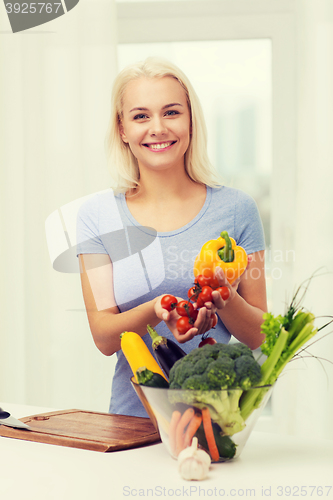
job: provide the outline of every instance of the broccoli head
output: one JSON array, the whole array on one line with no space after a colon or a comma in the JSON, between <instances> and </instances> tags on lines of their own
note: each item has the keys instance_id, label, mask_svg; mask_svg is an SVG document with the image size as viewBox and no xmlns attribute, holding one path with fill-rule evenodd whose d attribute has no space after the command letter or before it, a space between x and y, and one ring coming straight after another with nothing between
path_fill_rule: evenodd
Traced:
<instances>
[{"instance_id":1,"label":"broccoli head","mask_svg":"<svg viewBox=\"0 0 333 500\"><path fill-rule=\"evenodd\" d=\"M257 384L261 378L258 375L260 371L260 366L254 358L251 349L244 344L238 342L233 344L227 344L217 343L212 345L207 344L200 348L193 349L190 353L175 362L169 373L169 383L171 389L180 389L188 378L194 375L205 375L202 379L209 384L209 389L214 390L232 388L240 388L245 389Z\"/></svg>"},{"instance_id":2,"label":"broccoli head","mask_svg":"<svg viewBox=\"0 0 333 500\"><path fill-rule=\"evenodd\" d=\"M259 363L254 359L253 355L248 355L246 354L239 357L234 361L235 379L235 385L245 390L255 386L260 382L261 378L261 369Z\"/></svg>"},{"instance_id":3,"label":"broccoli head","mask_svg":"<svg viewBox=\"0 0 333 500\"><path fill-rule=\"evenodd\" d=\"M228 344L217 343L212 345L208 344L200 348L196 348L175 363L169 372L169 389L183 389L179 391L169 391L170 402L181 402L201 409L205 407L209 408L212 420L220 426L224 434L231 435L242 430L246 426L241 416L239 406L239 400L244 390L254 386L260 381L261 373L260 366L254 358L251 349L239 342L234 344Z\"/></svg>"},{"instance_id":4,"label":"broccoli head","mask_svg":"<svg viewBox=\"0 0 333 500\"><path fill-rule=\"evenodd\" d=\"M204 373L207 378L209 382L209 388L218 390L221 389L226 389L232 386L235 379L234 361L231 358L219 356L216 360L212 360L208 365Z\"/></svg>"},{"instance_id":5,"label":"broccoli head","mask_svg":"<svg viewBox=\"0 0 333 500\"><path fill-rule=\"evenodd\" d=\"M240 342L235 342L237 343L227 344L221 344L224 346L220 348L220 355L229 357L232 359L236 359L244 355L248 355L253 357L252 350L246 345Z\"/></svg>"}]
</instances>

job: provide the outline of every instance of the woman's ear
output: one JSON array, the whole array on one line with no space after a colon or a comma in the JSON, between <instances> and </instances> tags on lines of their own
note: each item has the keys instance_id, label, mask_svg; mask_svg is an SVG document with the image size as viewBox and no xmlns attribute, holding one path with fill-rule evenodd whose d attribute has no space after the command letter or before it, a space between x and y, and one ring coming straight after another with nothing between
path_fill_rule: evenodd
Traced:
<instances>
[{"instance_id":1,"label":"woman's ear","mask_svg":"<svg viewBox=\"0 0 333 500\"><path fill-rule=\"evenodd\" d=\"M124 128L121 120L119 119L118 125L119 129L119 132L121 137L123 141L123 142L128 143L128 140L124 130Z\"/></svg>"}]
</instances>

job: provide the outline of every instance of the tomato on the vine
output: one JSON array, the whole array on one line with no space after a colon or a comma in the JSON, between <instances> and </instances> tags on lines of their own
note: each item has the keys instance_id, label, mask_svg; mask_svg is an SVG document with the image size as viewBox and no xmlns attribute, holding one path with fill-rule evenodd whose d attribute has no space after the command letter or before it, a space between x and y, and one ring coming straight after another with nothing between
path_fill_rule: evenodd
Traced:
<instances>
[{"instance_id":1,"label":"tomato on the vine","mask_svg":"<svg viewBox=\"0 0 333 500\"><path fill-rule=\"evenodd\" d=\"M192 328L192 323L189 321L191 321L189 317L181 316L177 321L176 326L178 331L181 335L186 333L186 332Z\"/></svg>"},{"instance_id":2,"label":"tomato on the vine","mask_svg":"<svg viewBox=\"0 0 333 500\"><path fill-rule=\"evenodd\" d=\"M197 298L196 303L197 303L197 307L200 308L204 306L204 302L201 296L201 293L200 293Z\"/></svg>"},{"instance_id":3,"label":"tomato on the vine","mask_svg":"<svg viewBox=\"0 0 333 500\"><path fill-rule=\"evenodd\" d=\"M187 294L189 299L192 300L196 300L197 297L200 292L200 289L196 286L194 286L189 289Z\"/></svg>"},{"instance_id":4,"label":"tomato on the vine","mask_svg":"<svg viewBox=\"0 0 333 500\"><path fill-rule=\"evenodd\" d=\"M229 291L228 287L222 286L224 287L219 287L215 290L217 291L221 294L220 295L223 300L227 300L228 299L230 295L230 291Z\"/></svg>"},{"instance_id":5,"label":"tomato on the vine","mask_svg":"<svg viewBox=\"0 0 333 500\"><path fill-rule=\"evenodd\" d=\"M171 311L176 307L178 302L175 296L168 294L166 295L164 295L161 300L161 305L162 307L170 312Z\"/></svg>"},{"instance_id":6,"label":"tomato on the vine","mask_svg":"<svg viewBox=\"0 0 333 500\"><path fill-rule=\"evenodd\" d=\"M212 300L212 294L213 290L211 287L207 286L203 286L201 291L197 299L197 306L199 307L203 307L206 302L211 302Z\"/></svg>"},{"instance_id":7,"label":"tomato on the vine","mask_svg":"<svg viewBox=\"0 0 333 500\"><path fill-rule=\"evenodd\" d=\"M213 344L217 343L215 339L211 337L204 337L203 335L201 342L200 341L198 348L202 347L207 344L213 345Z\"/></svg>"},{"instance_id":8,"label":"tomato on the vine","mask_svg":"<svg viewBox=\"0 0 333 500\"><path fill-rule=\"evenodd\" d=\"M211 281L211 277L200 274L196 277L194 282L200 286L200 287L209 286L209 285Z\"/></svg>"},{"instance_id":9,"label":"tomato on the vine","mask_svg":"<svg viewBox=\"0 0 333 500\"><path fill-rule=\"evenodd\" d=\"M193 310L190 315L191 318L194 324L195 320L196 321L198 314L199 311L197 309L193 309Z\"/></svg>"},{"instance_id":10,"label":"tomato on the vine","mask_svg":"<svg viewBox=\"0 0 333 500\"><path fill-rule=\"evenodd\" d=\"M181 316L191 316L191 314L194 310L193 304L188 301L184 300L182 300L177 304L176 309L177 313Z\"/></svg>"},{"instance_id":11,"label":"tomato on the vine","mask_svg":"<svg viewBox=\"0 0 333 500\"><path fill-rule=\"evenodd\" d=\"M205 302L211 302L212 300L212 295L213 289L209 286L204 286L200 294L201 299Z\"/></svg>"}]
</instances>

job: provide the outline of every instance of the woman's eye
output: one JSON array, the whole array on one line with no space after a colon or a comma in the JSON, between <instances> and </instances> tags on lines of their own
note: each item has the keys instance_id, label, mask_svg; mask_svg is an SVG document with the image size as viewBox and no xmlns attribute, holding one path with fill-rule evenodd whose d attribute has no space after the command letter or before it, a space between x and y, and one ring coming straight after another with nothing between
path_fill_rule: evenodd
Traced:
<instances>
[{"instance_id":1,"label":"woman's eye","mask_svg":"<svg viewBox=\"0 0 333 500\"><path fill-rule=\"evenodd\" d=\"M175 110L170 110L168 111L167 111L166 115L169 116L175 115L180 113L179 112Z\"/></svg>"},{"instance_id":2,"label":"woman's eye","mask_svg":"<svg viewBox=\"0 0 333 500\"><path fill-rule=\"evenodd\" d=\"M134 120L138 120L147 118L147 115L143 114L139 114L134 116Z\"/></svg>"}]
</instances>

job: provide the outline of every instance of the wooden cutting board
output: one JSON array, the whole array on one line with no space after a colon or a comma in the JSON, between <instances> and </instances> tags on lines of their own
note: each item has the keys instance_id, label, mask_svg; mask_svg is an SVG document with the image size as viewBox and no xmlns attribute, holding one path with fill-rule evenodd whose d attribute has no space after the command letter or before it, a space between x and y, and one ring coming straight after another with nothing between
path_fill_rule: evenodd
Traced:
<instances>
[{"instance_id":1,"label":"wooden cutting board","mask_svg":"<svg viewBox=\"0 0 333 500\"><path fill-rule=\"evenodd\" d=\"M93 412L73 409L40 414L19 419L30 426L31 430L18 429L0 425L0 436L71 447L104 452L108 452L134 448L160 442L160 437L154 426L148 418L134 417L130 416Z\"/></svg>"}]
</instances>

